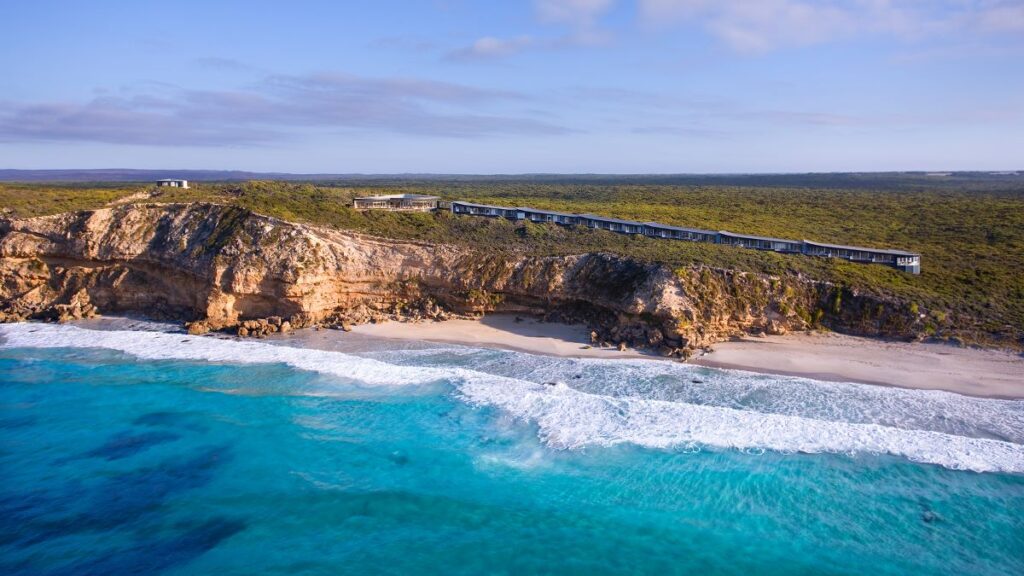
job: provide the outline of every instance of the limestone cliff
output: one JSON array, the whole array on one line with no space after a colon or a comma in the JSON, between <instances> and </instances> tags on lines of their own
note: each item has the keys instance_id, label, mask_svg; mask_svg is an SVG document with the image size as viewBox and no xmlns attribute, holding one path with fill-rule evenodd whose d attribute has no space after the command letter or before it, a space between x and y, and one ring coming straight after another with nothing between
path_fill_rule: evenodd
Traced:
<instances>
[{"instance_id":1,"label":"limestone cliff","mask_svg":"<svg viewBox=\"0 0 1024 576\"><path fill-rule=\"evenodd\" d=\"M906 306L797 277L773 277L702 267L673 270L663 265L600 253L553 257L481 252L466 247L381 239L267 218L238 208L208 204L129 205L39 218L0 220L0 321L33 318L64 320L104 312L133 312L191 322L194 330L238 329L243 335L320 324L331 325L388 319L412 320L499 311L539 314L550 318L588 323L595 331L595 340L659 348L665 353L681 353L747 332L781 332L820 324L868 335L913 336L916 319Z\"/></svg>"}]
</instances>

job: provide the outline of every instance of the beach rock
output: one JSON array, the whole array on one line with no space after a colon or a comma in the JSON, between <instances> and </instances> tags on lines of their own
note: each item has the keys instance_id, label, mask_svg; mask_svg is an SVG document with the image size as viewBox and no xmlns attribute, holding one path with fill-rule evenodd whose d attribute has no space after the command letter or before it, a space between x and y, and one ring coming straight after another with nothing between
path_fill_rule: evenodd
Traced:
<instances>
[{"instance_id":1,"label":"beach rock","mask_svg":"<svg viewBox=\"0 0 1024 576\"><path fill-rule=\"evenodd\" d=\"M201 321L188 322L184 325L188 334L193 335L201 335L210 332L210 328L208 324L204 321L200 320Z\"/></svg>"},{"instance_id":2,"label":"beach rock","mask_svg":"<svg viewBox=\"0 0 1024 576\"><path fill-rule=\"evenodd\" d=\"M624 341L619 343L617 347L618 351L623 352L627 350L627 346L625 342Z\"/></svg>"},{"instance_id":3,"label":"beach rock","mask_svg":"<svg viewBox=\"0 0 1024 576\"><path fill-rule=\"evenodd\" d=\"M772 335L784 335L788 333L788 331L782 323L776 320L771 320L765 329L765 333Z\"/></svg>"},{"instance_id":4,"label":"beach rock","mask_svg":"<svg viewBox=\"0 0 1024 576\"><path fill-rule=\"evenodd\" d=\"M237 335L240 337L247 337L249 336L249 332L247 328L243 326L239 326L237 329Z\"/></svg>"}]
</instances>

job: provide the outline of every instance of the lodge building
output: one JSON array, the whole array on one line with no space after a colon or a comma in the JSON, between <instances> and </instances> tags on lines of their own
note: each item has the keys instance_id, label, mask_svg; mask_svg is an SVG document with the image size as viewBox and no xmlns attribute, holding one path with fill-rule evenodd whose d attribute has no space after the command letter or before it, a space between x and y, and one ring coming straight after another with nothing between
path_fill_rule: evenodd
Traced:
<instances>
[{"instance_id":1,"label":"lodge building","mask_svg":"<svg viewBox=\"0 0 1024 576\"><path fill-rule=\"evenodd\" d=\"M453 201L450 205L452 214L524 220L536 223L553 223L568 226L580 226L626 234L639 234L647 237L702 242L785 253L832 258L840 258L855 262L884 264L905 272L920 274L920 254L906 251L826 244L807 240L796 240L740 234L726 231L715 231L667 225L653 222L639 222L589 214L575 214L521 207L508 207Z\"/></svg>"},{"instance_id":2,"label":"lodge building","mask_svg":"<svg viewBox=\"0 0 1024 576\"><path fill-rule=\"evenodd\" d=\"M433 211L439 207L440 197L415 194L395 194L389 195L355 198L353 202L353 207L359 210L382 209L393 211Z\"/></svg>"},{"instance_id":3,"label":"lodge building","mask_svg":"<svg viewBox=\"0 0 1024 576\"><path fill-rule=\"evenodd\" d=\"M155 181L158 187L174 187L187 189L189 188L188 181L183 179L163 179Z\"/></svg>"}]
</instances>

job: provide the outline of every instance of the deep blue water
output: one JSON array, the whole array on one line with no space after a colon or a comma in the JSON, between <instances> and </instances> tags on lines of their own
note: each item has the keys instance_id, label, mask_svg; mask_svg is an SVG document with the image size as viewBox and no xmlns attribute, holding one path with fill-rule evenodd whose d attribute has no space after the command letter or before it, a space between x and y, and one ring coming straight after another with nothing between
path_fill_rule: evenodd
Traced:
<instances>
[{"instance_id":1,"label":"deep blue water","mask_svg":"<svg viewBox=\"0 0 1024 576\"><path fill-rule=\"evenodd\" d=\"M659 362L605 362L545 358L510 352L379 343L349 350L317 353L278 346L149 333L97 333L69 327L18 327L0 331L9 343L0 347L0 574L447 574L618 573L655 574L1024 574L1024 403L732 373Z\"/></svg>"}]
</instances>

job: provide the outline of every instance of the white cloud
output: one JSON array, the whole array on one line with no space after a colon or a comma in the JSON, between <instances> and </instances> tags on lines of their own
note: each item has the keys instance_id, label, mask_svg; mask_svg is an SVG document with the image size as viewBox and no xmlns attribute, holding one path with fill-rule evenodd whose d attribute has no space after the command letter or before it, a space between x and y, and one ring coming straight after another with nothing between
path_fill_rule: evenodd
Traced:
<instances>
[{"instance_id":1,"label":"white cloud","mask_svg":"<svg viewBox=\"0 0 1024 576\"><path fill-rule=\"evenodd\" d=\"M480 37L470 45L450 51L445 57L450 60L481 60L501 58L517 54L530 49L549 50L571 47L604 45L609 39L609 34L597 25L596 20L613 5L614 0L535 0L535 7L538 19L545 24L558 25L569 30L564 33L553 37L540 38L527 35L506 38L488 36Z\"/></svg>"},{"instance_id":2,"label":"white cloud","mask_svg":"<svg viewBox=\"0 0 1024 576\"><path fill-rule=\"evenodd\" d=\"M857 26L856 16L835 5L825 2L809 2L794 0L724 0L716 2L707 0L639 0L641 18L648 23L662 25L693 20L699 21L707 31L739 52L752 53L763 52L782 46L796 46L814 44L846 36Z\"/></svg>"},{"instance_id":3,"label":"white cloud","mask_svg":"<svg viewBox=\"0 0 1024 576\"><path fill-rule=\"evenodd\" d=\"M690 0L638 0L640 17L647 25L660 26L693 22L736 51L746 53L759 53L790 46L804 46L868 35L884 35L906 41L913 41L959 33L979 35L1024 31L1024 3L1019 0Z\"/></svg>"},{"instance_id":4,"label":"white cloud","mask_svg":"<svg viewBox=\"0 0 1024 576\"><path fill-rule=\"evenodd\" d=\"M452 51L447 55L449 59L460 60L469 60L499 58L513 55L536 45L536 41L531 36L522 36L505 39L487 36L478 39L469 46Z\"/></svg>"},{"instance_id":5,"label":"white cloud","mask_svg":"<svg viewBox=\"0 0 1024 576\"><path fill-rule=\"evenodd\" d=\"M501 135L548 135L569 133L569 129L527 116L506 113L502 104L524 99L519 93L478 88L473 86L422 79L366 77L334 73L307 75L275 75L243 90L172 89L168 87L129 95L104 95L84 101L21 102L0 100L0 143L51 141L183 146L256 145L275 142L309 130L405 134L421 136L470 138Z\"/></svg>"},{"instance_id":6,"label":"white cloud","mask_svg":"<svg viewBox=\"0 0 1024 576\"><path fill-rule=\"evenodd\" d=\"M985 29L998 32L1024 32L1024 2L1019 3L1013 2L1008 2L1000 5L993 6L977 15L977 22L979 26Z\"/></svg>"}]
</instances>

